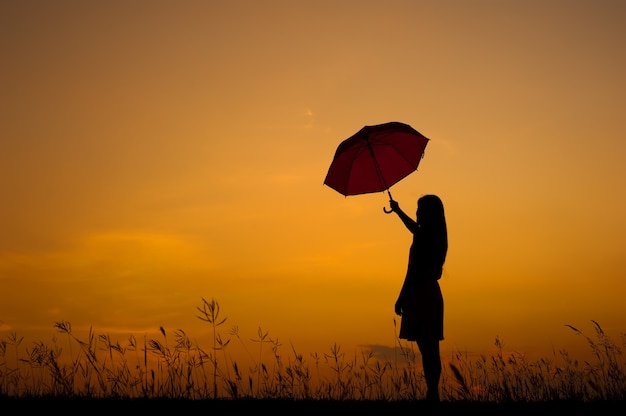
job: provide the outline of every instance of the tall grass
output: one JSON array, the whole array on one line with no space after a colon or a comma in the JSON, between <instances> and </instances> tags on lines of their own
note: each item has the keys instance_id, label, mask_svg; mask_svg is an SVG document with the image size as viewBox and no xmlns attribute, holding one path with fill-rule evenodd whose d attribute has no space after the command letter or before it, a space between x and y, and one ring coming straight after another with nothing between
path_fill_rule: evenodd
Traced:
<instances>
[{"instance_id":1,"label":"tall grass","mask_svg":"<svg viewBox=\"0 0 626 416\"><path fill-rule=\"evenodd\" d=\"M221 316L219 302L202 298L197 317L211 326L211 346L201 346L180 329L168 332L161 326L159 339L143 338L140 343L133 335L121 344L104 334L96 335L91 328L85 340L75 336L70 322L55 322L54 327L65 339L69 351L63 351L56 336L50 346L40 341L24 347L23 338L12 332L0 340L0 397L38 397L42 396L88 398L255 399L364 400L392 401L422 399L426 389L418 353L413 345L396 338L396 348L401 359L387 360L370 351L348 354L336 343L324 354L303 355L292 345L285 347L259 327L256 339L244 343L235 325L226 335L223 329L226 319ZM587 342L593 353L594 361L578 362L565 351L554 351L552 357L529 362L522 354L505 354L502 340L495 338L496 354L472 359L460 351L453 353L442 373L442 400L502 403L565 400L592 401L626 399L626 368L622 348L626 343L623 335L621 346L612 341L597 322L593 321L595 333L592 338L573 326L566 325ZM240 343L247 355L246 363L235 362L230 353L231 341Z\"/></svg>"}]
</instances>

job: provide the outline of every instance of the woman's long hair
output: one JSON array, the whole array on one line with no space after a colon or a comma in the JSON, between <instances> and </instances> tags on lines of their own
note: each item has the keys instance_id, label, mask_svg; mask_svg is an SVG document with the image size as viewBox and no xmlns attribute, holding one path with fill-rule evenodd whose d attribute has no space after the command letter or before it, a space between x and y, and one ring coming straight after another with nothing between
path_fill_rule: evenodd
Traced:
<instances>
[{"instance_id":1,"label":"woman's long hair","mask_svg":"<svg viewBox=\"0 0 626 416\"><path fill-rule=\"evenodd\" d=\"M439 197L435 195L429 194L423 196L418 199L417 222L422 233L427 236L428 244L433 253L440 261L442 265L445 261L448 248L447 227L443 203Z\"/></svg>"}]
</instances>

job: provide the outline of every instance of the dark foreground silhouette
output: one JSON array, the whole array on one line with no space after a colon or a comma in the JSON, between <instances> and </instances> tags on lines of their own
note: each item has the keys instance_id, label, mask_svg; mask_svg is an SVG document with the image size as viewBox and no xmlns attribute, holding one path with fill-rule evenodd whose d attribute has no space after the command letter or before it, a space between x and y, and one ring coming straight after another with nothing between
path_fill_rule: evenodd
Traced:
<instances>
[{"instance_id":1,"label":"dark foreground silhouette","mask_svg":"<svg viewBox=\"0 0 626 416\"><path fill-rule=\"evenodd\" d=\"M274 414L293 414L293 412L372 412L380 414L392 414L399 411L416 412L425 411L421 414L464 415L474 414L487 415L528 415L543 412L550 414L584 415L613 414L626 414L626 400L585 402L572 400L542 402L506 403L445 401L435 404L424 401L388 401L354 400L341 401L329 400L248 399L218 399L196 400L174 399L118 399L66 398L53 397L23 398L0 397L0 409L19 409L21 413L28 413L29 409L34 412L43 410L48 414L57 411L67 414L94 412L118 412L147 411L162 412L166 411L189 412L209 412L204 414L221 411L233 412L242 411L264 412L269 410Z\"/></svg>"}]
</instances>

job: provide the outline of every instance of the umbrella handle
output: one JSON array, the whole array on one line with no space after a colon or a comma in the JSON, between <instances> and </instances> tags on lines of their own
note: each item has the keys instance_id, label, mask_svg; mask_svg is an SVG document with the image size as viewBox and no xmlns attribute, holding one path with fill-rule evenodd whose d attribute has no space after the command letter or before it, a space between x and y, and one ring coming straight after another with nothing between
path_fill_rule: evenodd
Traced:
<instances>
[{"instance_id":1,"label":"umbrella handle","mask_svg":"<svg viewBox=\"0 0 626 416\"><path fill-rule=\"evenodd\" d=\"M389 210L385 207L383 207L383 211L387 214L389 214L393 212L393 209L389 209ZM389 190L390 189L387 189L387 193L390 201L394 199L393 198Z\"/></svg>"}]
</instances>

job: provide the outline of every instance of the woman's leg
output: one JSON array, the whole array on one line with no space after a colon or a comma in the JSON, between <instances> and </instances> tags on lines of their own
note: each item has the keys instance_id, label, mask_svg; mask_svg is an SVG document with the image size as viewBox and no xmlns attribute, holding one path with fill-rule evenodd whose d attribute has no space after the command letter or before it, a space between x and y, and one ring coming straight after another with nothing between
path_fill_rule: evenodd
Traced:
<instances>
[{"instance_id":1,"label":"woman's leg","mask_svg":"<svg viewBox=\"0 0 626 416\"><path fill-rule=\"evenodd\" d=\"M440 349L439 340L435 339L430 340L425 340L417 342L422 358L423 369L427 387L427 400L435 402L439 402L439 385L442 368L440 354Z\"/></svg>"}]
</instances>

